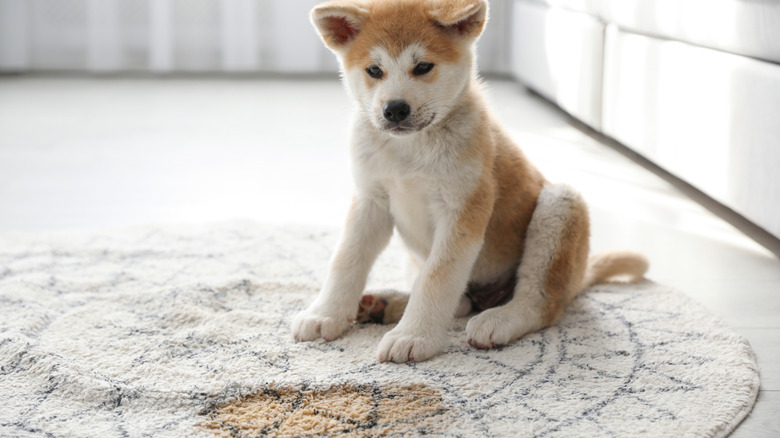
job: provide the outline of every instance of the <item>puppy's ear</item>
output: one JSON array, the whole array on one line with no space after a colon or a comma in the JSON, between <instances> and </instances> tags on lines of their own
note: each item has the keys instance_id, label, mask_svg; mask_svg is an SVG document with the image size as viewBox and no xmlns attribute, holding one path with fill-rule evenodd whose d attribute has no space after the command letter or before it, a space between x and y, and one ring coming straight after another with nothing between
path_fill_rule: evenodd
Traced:
<instances>
[{"instance_id":1,"label":"puppy's ear","mask_svg":"<svg viewBox=\"0 0 780 438\"><path fill-rule=\"evenodd\" d=\"M362 24L367 14L367 10L353 3L346 1L334 1L321 4L317 6L312 10L310 15L311 21L322 38L327 47L336 52L340 52L348 48L350 44L361 30Z\"/></svg>"},{"instance_id":2,"label":"puppy's ear","mask_svg":"<svg viewBox=\"0 0 780 438\"><path fill-rule=\"evenodd\" d=\"M442 28L455 37L470 40L474 40L480 36L485 26L488 16L488 2L484 0L440 0L433 2L434 6L429 12L434 21Z\"/></svg>"}]
</instances>

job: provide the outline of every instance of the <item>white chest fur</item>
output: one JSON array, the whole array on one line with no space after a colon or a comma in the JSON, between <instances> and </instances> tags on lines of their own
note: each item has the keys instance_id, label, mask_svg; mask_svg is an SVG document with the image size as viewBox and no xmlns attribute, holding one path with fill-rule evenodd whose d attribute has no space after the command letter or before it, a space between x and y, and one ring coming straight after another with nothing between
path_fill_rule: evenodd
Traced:
<instances>
[{"instance_id":1,"label":"white chest fur","mask_svg":"<svg viewBox=\"0 0 780 438\"><path fill-rule=\"evenodd\" d=\"M409 249L413 251L418 258L425 259L429 254L432 246L436 222L435 212L431 210L431 205L436 195L435 190L428 182L421 178L407 177L408 178L391 179L385 180L383 185L388 195L390 213L393 217L395 227Z\"/></svg>"},{"instance_id":2,"label":"white chest fur","mask_svg":"<svg viewBox=\"0 0 780 438\"><path fill-rule=\"evenodd\" d=\"M432 128L422 133L401 137L392 137L376 132L370 127L358 121L355 126L352 148L353 170L358 195L381 199L392 216L395 226L408 248L422 259L427 258L431 250L436 230L440 225L449 219L471 193L480 176L481 166L464 158L468 148L463 133Z\"/></svg>"}]
</instances>

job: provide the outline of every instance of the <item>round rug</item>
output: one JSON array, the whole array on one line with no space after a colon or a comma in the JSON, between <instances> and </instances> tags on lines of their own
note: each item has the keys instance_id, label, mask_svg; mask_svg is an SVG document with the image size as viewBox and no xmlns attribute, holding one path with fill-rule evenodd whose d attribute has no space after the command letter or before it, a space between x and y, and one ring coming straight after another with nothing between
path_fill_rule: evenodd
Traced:
<instances>
[{"instance_id":1,"label":"round rug","mask_svg":"<svg viewBox=\"0 0 780 438\"><path fill-rule=\"evenodd\" d=\"M483 351L469 347L463 334L468 318L457 319L450 330L451 344L445 353L419 365L377 363L374 358L375 345L390 326L357 325L336 342L295 343L288 329L291 317L313 299L324 276L337 232L303 227L229 223L200 227L150 227L133 230L46 235L2 235L0 244L0 436L116 437L253 436L418 436L725 436L745 417L753 405L760 385L755 359L748 342L683 294L654 283L597 286L577 297L556 325L503 348ZM401 250L395 241L376 264L369 287L402 288L400 266Z\"/></svg>"}]
</instances>

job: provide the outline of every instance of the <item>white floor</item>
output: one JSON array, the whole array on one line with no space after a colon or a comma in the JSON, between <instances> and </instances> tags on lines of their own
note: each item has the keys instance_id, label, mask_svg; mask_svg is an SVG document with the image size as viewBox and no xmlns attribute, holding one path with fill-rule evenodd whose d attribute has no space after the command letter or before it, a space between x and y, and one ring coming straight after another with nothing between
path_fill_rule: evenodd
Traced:
<instances>
[{"instance_id":1,"label":"white floor","mask_svg":"<svg viewBox=\"0 0 780 438\"><path fill-rule=\"evenodd\" d=\"M32 232L81 228L108 228L150 223L196 223L243 218L264 222L340 225L351 191L346 149L349 102L336 80L104 79L0 77L0 232ZM750 340L757 354L762 376L762 390L752 415L736 430L735 437L780 437L780 281L780 261L768 251L676 190L673 186L627 158L574 128L560 112L510 81L490 82L493 106L520 145L552 181L567 182L579 188L590 202L593 226L592 249L630 248L646 253L651 261L650 279L672 286L700 301Z\"/></svg>"}]
</instances>

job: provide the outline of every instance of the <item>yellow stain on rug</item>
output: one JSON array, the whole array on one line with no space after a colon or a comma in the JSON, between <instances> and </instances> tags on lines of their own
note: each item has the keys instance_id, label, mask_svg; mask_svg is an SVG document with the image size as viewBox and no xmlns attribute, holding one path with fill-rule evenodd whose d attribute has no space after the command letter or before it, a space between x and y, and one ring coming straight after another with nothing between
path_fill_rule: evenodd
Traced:
<instances>
[{"instance_id":1,"label":"yellow stain on rug","mask_svg":"<svg viewBox=\"0 0 780 438\"><path fill-rule=\"evenodd\" d=\"M439 391L420 384L410 385L343 385L320 390L313 389L303 390L293 388L271 387L261 392L214 408L204 414L206 418L200 423L200 427L206 428L219 437L298 436L368 436L441 434L452 421L452 415L444 405Z\"/></svg>"}]
</instances>

